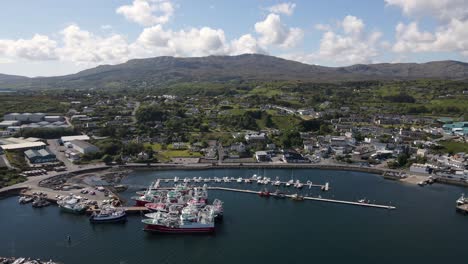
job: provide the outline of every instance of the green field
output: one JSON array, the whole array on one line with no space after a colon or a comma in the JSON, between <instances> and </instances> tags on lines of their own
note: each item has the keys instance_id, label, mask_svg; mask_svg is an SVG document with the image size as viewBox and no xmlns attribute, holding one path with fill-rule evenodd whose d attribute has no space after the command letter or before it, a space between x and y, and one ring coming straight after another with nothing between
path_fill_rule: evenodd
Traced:
<instances>
[{"instance_id":1,"label":"green field","mask_svg":"<svg viewBox=\"0 0 468 264\"><path fill-rule=\"evenodd\" d=\"M451 153L456 153L463 152L468 153L468 143L457 142L453 141L441 141L440 144L445 148L446 152Z\"/></svg>"}]
</instances>

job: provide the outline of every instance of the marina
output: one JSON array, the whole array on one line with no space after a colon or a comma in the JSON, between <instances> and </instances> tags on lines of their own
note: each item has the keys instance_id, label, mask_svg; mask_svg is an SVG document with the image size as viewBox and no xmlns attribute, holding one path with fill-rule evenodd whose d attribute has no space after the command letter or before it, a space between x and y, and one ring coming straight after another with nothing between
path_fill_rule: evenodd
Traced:
<instances>
[{"instance_id":1,"label":"marina","mask_svg":"<svg viewBox=\"0 0 468 264\"><path fill-rule=\"evenodd\" d=\"M118 195L125 203L120 209L125 211L127 220L114 223L96 224L90 222L90 215L100 213L99 209L88 209L85 215L70 214L55 206L32 208L30 202L19 206L19 197L12 197L0 200L0 210L11 212L0 220L0 231L5 235L0 240L6 247L0 249L0 256L31 256L43 259L56 259L65 263L76 263L99 261L105 263L152 263L156 262L187 263L181 252L191 258L191 263L222 262L229 264L240 256L247 259L253 259L260 254L269 262L299 262L304 259L297 253L313 249L322 253L316 258L331 263L342 263L350 258L367 258L369 263L381 262L382 246L391 246L401 254L389 259L389 263L400 262L416 256L415 252L407 250L407 244L400 244L401 240L419 244L418 259L427 263L436 263L443 260L431 253L431 244L418 239L429 228L436 228L442 223L451 225L445 232L436 233L434 237L454 250L459 245L451 243L450 237L466 223L466 217L461 214L456 214L454 209L455 201L462 192L460 187L436 185L421 188L416 185L404 185L370 174L354 172L307 170L297 170L294 177L304 183L312 179L314 183L329 183L329 191L322 190L323 184L299 189L292 186L238 182L238 178L251 178L254 170L220 170L216 171L137 171L122 180L121 184L129 187ZM156 217L156 212L151 212L146 206L135 206L131 198L159 179L161 190L168 191L174 187L174 182L164 180L174 178L176 174L181 180L176 184L183 185L185 177L193 180L186 185L203 187L206 183L211 205L216 197L223 201L225 209L223 221L215 223L215 232L202 236L173 234L169 235L142 231L145 225L142 221ZM237 179L229 182L194 182L192 177L213 178L212 174L220 174ZM33 232L49 235L40 237L42 242L29 246L23 242ZM265 172L271 175L276 173L284 184L290 177L290 170L274 170ZM345 245L347 249L342 257L333 256L333 251ZM77 249L87 253L80 262L73 258ZM267 249L277 247L290 252L287 256ZM377 235L387 241L377 247L373 244ZM13 222L16 229L14 239L9 235ZM241 245L255 249L255 252L243 251ZM367 247L366 254L357 253L361 247ZM428 217L438 211L438 220ZM266 188L270 196L259 196ZM38 225L28 226L29 221L36 221ZM432 205L430 209L424 206L429 200ZM399 228L381 229L382 225ZM97 245L109 245L109 249L101 248ZM126 244L121 243L122 236L126 238ZM393 196L394 192L400 192L401 196ZM421 216L425 219L421 228ZM23 216L12 221L18 215ZM381 210L365 210L375 208Z\"/></svg>"}]
</instances>

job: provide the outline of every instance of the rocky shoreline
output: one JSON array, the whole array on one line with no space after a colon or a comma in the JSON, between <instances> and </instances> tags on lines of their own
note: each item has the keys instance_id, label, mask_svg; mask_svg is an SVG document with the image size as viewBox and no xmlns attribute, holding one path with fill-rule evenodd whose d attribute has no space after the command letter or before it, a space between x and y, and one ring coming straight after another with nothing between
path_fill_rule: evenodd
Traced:
<instances>
[{"instance_id":1,"label":"rocky shoreline","mask_svg":"<svg viewBox=\"0 0 468 264\"><path fill-rule=\"evenodd\" d=\"M0 257L0 264L60 264L57 262L55 262L51 260L47 261L39 260L41 259L22 258L9 257L9 258L4 257Z\"/></svg>"}]
</instances>

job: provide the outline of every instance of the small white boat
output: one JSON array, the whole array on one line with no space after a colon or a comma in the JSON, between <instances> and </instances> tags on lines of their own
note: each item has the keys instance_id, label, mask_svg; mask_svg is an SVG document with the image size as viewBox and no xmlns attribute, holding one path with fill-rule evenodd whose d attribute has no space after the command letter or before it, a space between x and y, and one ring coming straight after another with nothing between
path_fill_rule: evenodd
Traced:
<instances>
[{"instance_id":1,"label":"small white boat","mask_svg":"<svg viewBox=\"0 0 468 264\"><path fill-rule=\"evenodd\" d=\"M278 177L276 177L274 184L274 186L280 186L281 184L281 183Z\"/></svg>"},{"instance_id":2,"label":"small white boat","mask_svg":"<svg viewBox=\"0 0 468 264\"><path fill-rule=\"evenodd\" d=\"M458 206L463 205L467 203L468 203L468 198L465 197L463 193L459 199L458 198L456 202Z\"/></svg>"},{"instance_id":3,"label":"small white boat","mask_svg":"<svg viewBox=\"0 0 468 264\"><path fill-rule=\"evenodd\" d=\"M285 185L288 187L294 184L294 180L292 179L288 181L288 183L287 181Z\"/></svg>"},{"instance_id":4,"label":"small white boat","mask_svg":"<svg viewBox=\"0 0 468 264\"><path fill-rule=\"evenodd\" d=\"M174 183L176 183L180 180L179 179L176 175L176 177L174 177Z\"/></svg>"},{"instance_id":5,"label":"small white boat","mask_svg":"<svg viewBox=\"0 0 468 264\"><path fill-rule=\"evenodd\" d=\"M242 183L243 180L240 176L237 180L237 183Z\"/></svg>"},{"instance_id":6,"label":"small white boat","mask_svg":"<svg viewBox=\"0 0 468 264\"><path fill-rule=\"evenodd\" d=\"M32 202L33 202L34 198L30 196L21 196L19 199L19 203L22 204L26 204Z\"/></svg>"}]
</instances>

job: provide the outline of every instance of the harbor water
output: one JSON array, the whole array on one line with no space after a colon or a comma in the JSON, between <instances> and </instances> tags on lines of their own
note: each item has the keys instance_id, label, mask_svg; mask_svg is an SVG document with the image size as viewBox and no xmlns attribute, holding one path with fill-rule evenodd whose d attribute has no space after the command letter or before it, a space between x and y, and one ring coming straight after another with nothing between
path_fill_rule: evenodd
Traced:
<instances>
[{"instance_id":1,"label":"harbor water","mask_svg":"<svg viewBox=\"0 0 468 264\"><path fill-rule=\"evenodd\" d=\"M468 217L455 212L455 201L465 189L460 187L436 184L423 187L386 180L377 175L358 172L300 169L292 171L288 169L255 170L251 169L171 171L136 171L121 181L130 187L122 195L131 204L130 197L157 178L230 177L251 177L254 173L269 177L273 180L278 176L283 181L289 180L291 176L304 182L309 180L317 184L330 183L331 191L323 192L318 188L304 188L299 193L306 195L353 201L364 198L376 203L397 206L396 210L377 209L312 201L293 201L289 199L262 198L257 195L214 190L209 192L210 200L218 198L224 201L224 220L217 225L215 235L177 235L148 233L143 231L142 215L131 215L125 224L112 224L92 225L86 216L63 213L55 206L35 209L28 205L19 205L16 196L0 200L0 256L22 256L60 261L67 264L82 263L224 263L361 263L463 263L465 249L468 244ZM259 190L264 187L256 184L230 182L215 185L243 189ZM282 189L297 192L292 187ZM275 187L268 185L269 190L274 191Z\"/></svg>"}]
</instances>

